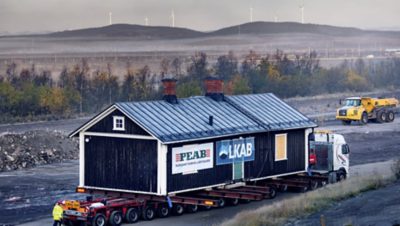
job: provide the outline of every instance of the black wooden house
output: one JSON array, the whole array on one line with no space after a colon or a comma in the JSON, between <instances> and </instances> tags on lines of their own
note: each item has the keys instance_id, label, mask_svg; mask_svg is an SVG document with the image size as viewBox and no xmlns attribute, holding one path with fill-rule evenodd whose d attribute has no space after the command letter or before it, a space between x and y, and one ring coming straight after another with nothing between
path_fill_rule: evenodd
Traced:
<instances>
[{"instance_id":1,"label":"black wooden house","mask_svg":"<svg viewBox=\"0 0 400 226\"><path fill-rule=\"evenodd\" d=\"M306 171L308 164L308 135L316 124L271 93L230 96L223 95L222 81L215 79L205 80L206 95L182 99L177 99L175 95L176 80L164 79L164 100L152 101L116 103L105 110L74 131L70 136L79 136L80 144L80 186L86 188L160 195L165 195L238 183L297 173Z\"/></svg>"}]
</instances>

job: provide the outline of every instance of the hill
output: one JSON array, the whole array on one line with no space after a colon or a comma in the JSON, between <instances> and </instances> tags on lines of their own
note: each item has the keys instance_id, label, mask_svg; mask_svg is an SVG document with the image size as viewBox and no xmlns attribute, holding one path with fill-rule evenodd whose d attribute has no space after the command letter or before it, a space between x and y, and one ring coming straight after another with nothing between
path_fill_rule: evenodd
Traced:
<instances>
[{"instance_id":1,"label":"hill","mask_svg":"<svg viewBox=\"0 0 400 226\"><path fill-rule=\"evenodd\" d=\"M48 37L127 37L137 39L179 39L200 37L204 35L204 33L184 28L176 28L161 26L148 26L125 24L116 24L103 27L82 29L74 30L70 30L59 32L42 35Z\"/></svg>"}]
</instances>

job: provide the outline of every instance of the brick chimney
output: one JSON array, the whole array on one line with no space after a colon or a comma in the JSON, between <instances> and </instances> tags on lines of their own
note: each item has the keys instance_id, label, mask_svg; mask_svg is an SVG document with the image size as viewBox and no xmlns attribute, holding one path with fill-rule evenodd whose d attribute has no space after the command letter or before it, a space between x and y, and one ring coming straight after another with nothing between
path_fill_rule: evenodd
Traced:
<instances>
[{"instance_id":1,"label":"brick chimney","mask_svg":"<svg viewBox=\"0 0 400 226\"><path fill-rule=\"evenodd\" d=\"M223 80L217 78L211 77L209 77L204 80L205 89L206 91L205 96L209 97L216 101L222 101L224 100L223 87Z\"/></svg>"},{"instance_id":2,"label":"brick chimney","mask_svg":"<svg viewBox=\"0 0 400 226\"><path fill-rule=\"evenodd\" d=\"M176 84L177 80L176 79L168 78L162 80L163 86L163 100L164 100L172 104L178 104L178 102L176 94Z\"/></svg>"}]
</instances>

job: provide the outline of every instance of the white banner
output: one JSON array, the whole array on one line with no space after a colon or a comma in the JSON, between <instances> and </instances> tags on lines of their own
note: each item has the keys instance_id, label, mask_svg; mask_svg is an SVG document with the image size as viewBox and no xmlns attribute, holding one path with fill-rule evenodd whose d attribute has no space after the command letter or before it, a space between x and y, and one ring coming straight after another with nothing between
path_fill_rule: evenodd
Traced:
<instances>
[{"instance_id":1,"label":"white banner","mask_svg":"<svg viewBox=\"0 0 400 226\"><path fill-rule=\"evenodd\" d=\"M198 170L205 169L213 167L213 143L207 143L205 144L195 145L191 145L175 148L172 149L172 174L197 172Z\"/></svg>"}]
</instances>

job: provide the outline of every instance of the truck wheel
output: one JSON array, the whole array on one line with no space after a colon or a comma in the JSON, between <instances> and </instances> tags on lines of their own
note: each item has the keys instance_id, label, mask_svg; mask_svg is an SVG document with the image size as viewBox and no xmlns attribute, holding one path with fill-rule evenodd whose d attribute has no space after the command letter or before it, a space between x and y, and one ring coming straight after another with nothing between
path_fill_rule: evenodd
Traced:
<instances>
[{"instance_id":1,"label":"truck wheel","mask_svg":"<svg viewBox=\"0 0 400 226\"><path fill-rule=\"evenodd\" d=\"M174 204L173 209L173 211L174 215L178 215L176 216L182 215L184 211L184 207L180 204Z\"/></svg>"},{"instance_id":2,"label":"truck wheel","mask_svg":"<svg viewBox=\"0 0 400 226\"><path fill-rule=\"evenodd\" d=\"M186 209L187 209L187 212L192 213L196 213L198 210L198 206L196 205L188 205Z\"/></svg>"},{"instance_id":3,"label":"truck wheel","mask_svg":"<svg viewBox=\"0 0 400 226\"><path fill-rule=\"evenodd\" d=\"M125 217L125 221L128 223L134 223L138 221L139 219L139 211L135 208L129 208L126 213Z\"/></svg>"},{"instance_id":4,"label":"truck wheel","mask_svg":"<svg viewBox=\"0 0 400 226\"><path fill-rule=\"evenodd\" d=\"M379 111L377 114L377 120L379 123L383 123L386 122L386 117L387 119L386 111L385 113L382 109L382 111Z\"/></svg>"},{"instance_id":5,"label":"truck wheel","mask_svg":"<svg viewBox=\"0 0 400 226\"><path fill-rule=\"evenodd\" d=\"M122 223L122 213L119 211L113 211L110 216L109 221L109 223L113 226L120 226Z\"/></svg>"},{"instance_id":6,"label":"truck wheel","mask_svg":"<svg viewBox=\"0 0 400 226\"><path fill-rule=\"evenodd\" d=\"M318 187L318 182L316 181L310 181L309 188L310 186L310 190L316 190Z\"/></svg>"},{"instance_id":7,"label":"truck wheel","mask_svg":"<svg viewBox=\"0 0 400 226\"><path fill-rule=\"evenodd\" d=\"M153 207L152 206L148 206L144 209L143 213L143 217L144 219L149 221L154 219L155 217L155 211Z\"/></svg>"},{"instance_id":8,"label":"truck wheel","mask_svg":"<svg viewBox=\"0 0 400 226\"><path fill-rule=\"evenodd\" d=\"M284 184L285 185L279 185L279 191L282 192L286 192L288 190L288 186Z\"/></svg>"},{"instance_id":9,"label":"truck wheel","mask_svg":"<svg viewBox=\"0 0 400 226\"><path fill-rule=\"evenodd\" d=\"M106 219L105 215L101 213L97 213L93 219L92 221L92 225L95 226L105 226L106 224Z\"/></svg>"},{"instance_id":10,"label":"truck wheel","mask_svg":"<svg viewBox=\"0 0 400 226\"><path fill-rule=\"evenodd\" d=\"M351 121L349 120L342 120L342 124L345 125L350 125L351 123Z\"/></svg>"},{"instance_id":11,"label":"truck wheel","mask_svg":"<svg viewBox=\"0 0 400 226\"><path fill-rule=\"evenodd\" d=\"M228 200L230 205L235 206L239 204L239 199L237 198L233 198Z\"/></svg>"},{"instance_id":12,"label":"truck wheel","mask_svg":"<svg viewBox=\"0 0 400 226\"><path fill-rule=\"evenodd\" d=\"M365 124L364 125L368 123L368 114L365 112L363 112L362 114L361 121L360 119L361 124Z\"/></svg>"},{"instance_id":13,"label":"truck wheel","mask_svg":"<svg viewBox=\"0 0 400 226\"><path fill-rule=\"evenodd\" d=\"M220 198L218 201L218 207L221 208L225 207L226 203L225 199L224 198Z\"/></svg>"},{"instance_id":14,"label":"truck wheel","mask_svg":"<svg viewBox=\"0 0 400 226\"><path fill-rule=\"evenodd\" d=\"M160 205L157 210L157 214L160 218L164 218L169 216L170 210L167 205Z\"/></svg>"},{"instance_id":15,"label":"truck wheel","mask_svg":"<svg viewBox=\"0 0 400 226\"><path fill-rule=\"evenodd\" d=\"M202 210L208 211L208 210L212 209L212 206L204 205L206 206L201 206Z\"/></svg>"},{"instance_id":16,"label":"truck wheel","mask_svg":"<svg viewBox=\"0 0 400 226\"><path fill-rule=\"evenodd\" d=\"M390 122L394 121L395 117L395 115L393 111L389 111L387 114L386 122Z\"/></svg>"},{"instance_id":17,"label":"truck wheel","mask_svg":"<svg viewBox=\"0 0 400 226\"><path fill-rule=\"evenodd\" d=\"M269 197L270 199L274 199L276 197L277 193L277 191L275 187L271 186L270 188L269 186Z\"/></svg>"},{"instance_id":18,"label":"truck wheel","mask_svg":"<svg viewBox=\"0 0 400 226\"><path fill-rule=\"evenodd\" d=\"M346 179L346 172L343 170L341 170L337 172L337 181L342 181Z\"/></svg>"}]
</instances>

